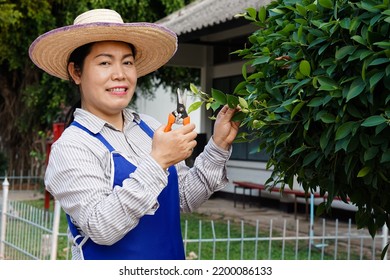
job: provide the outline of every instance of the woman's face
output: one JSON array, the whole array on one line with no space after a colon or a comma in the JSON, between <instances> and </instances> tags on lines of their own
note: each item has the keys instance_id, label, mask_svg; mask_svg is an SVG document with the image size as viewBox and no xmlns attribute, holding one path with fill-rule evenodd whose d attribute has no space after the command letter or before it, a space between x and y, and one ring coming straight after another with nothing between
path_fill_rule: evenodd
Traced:
<instances>
[{"instance_id":1,"label":"woman's face","mask_svg":"<svg viewBox=\"0 0 390 280\"><path fill-rule=\"evenodd\" d=\"M98 42L93 44L90 52L84 60L82 73L75 68L72 62L69 66L69 71L75 83L80 86L81 94L82 108L105 120L109 121L118 116L131 100L135 91L137 80L137 74L134 61L135 61L131 47L127 44L123 42L108 41Z\"/></svg>"}]
</instances>

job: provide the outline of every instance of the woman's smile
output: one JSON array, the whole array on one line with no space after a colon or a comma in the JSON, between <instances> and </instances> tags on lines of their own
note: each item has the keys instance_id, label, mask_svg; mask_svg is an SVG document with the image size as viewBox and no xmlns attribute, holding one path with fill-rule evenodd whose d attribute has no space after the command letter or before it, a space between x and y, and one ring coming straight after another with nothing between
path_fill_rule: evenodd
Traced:
<instances>
[{"instance_id":1,"label":"woman's smile","mask_svg":"<svg viewBox=\"0 0 390 280\"><path fill-rule=\"evenodd\" d=\"M116 87L108 89L109 92L114 95L118 96L122 96L127 94L128 87L123 86L121 87Z\"/></svg>"}]
</instances>

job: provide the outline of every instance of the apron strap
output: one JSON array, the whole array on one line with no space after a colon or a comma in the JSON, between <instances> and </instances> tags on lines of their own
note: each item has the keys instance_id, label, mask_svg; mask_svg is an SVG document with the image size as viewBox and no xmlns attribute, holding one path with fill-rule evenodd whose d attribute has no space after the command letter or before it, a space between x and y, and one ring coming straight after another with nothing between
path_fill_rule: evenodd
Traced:
<instances>
[{"instance_id":1,"label":"apron strap","mask_svg":"<svg viewBox=\"0 0 390 280\"><path fill-rule=\"evenodd\" d=\"M107 148L111 153L112 151L113 153L114 149L103 136L99 133L93 133L85 127L76 121L73 121L71 124L83 130L92 136L93 136L99 139Z\"/></svg>"},{"instance_id":2,"label":"apron strap","mask_svg":"<svg viewBox=\"0 0 390 280\"><path fill-rule=\"evenodd\" d=\"M140 126L145 133L147 133L150 138L153 138L154 132L143 120L140 120L139 126Z\"/></svg>"}]
</instances>

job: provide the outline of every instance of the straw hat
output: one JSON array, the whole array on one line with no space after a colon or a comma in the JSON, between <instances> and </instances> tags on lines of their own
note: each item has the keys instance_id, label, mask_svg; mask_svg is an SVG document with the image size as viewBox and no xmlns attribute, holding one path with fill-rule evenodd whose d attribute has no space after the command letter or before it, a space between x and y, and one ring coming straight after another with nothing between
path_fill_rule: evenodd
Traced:
<instances>
[{"instance_id":1,"label":"straw hat","mask_svg":"<svg viewBox=\"0 0 390 280\"><path fill-rule=\"evenodd\" d=\"M68 60L72 52L77 48L90 42L105 41L121 41L133 44L136 50L136 55L135 64L137 69L138 77L143 76L156 70L168 62L177 50L177 37L175 33L168 29L160 25L151 23L140 22L130 23L124 23L120 15L116 11L105 9L95 9L84 13L78 16L74 21L73 25L63 27L52 30L38 37L31 45L29 49L29 55L34 64L49 74L65 80L69 80L67 69Z\"/></svg>"}]
</instances>

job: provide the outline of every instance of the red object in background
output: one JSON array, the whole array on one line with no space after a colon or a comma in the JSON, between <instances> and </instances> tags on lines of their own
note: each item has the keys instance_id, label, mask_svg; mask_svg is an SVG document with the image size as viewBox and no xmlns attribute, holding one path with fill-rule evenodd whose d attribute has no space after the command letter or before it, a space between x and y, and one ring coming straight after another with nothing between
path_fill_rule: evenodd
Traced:
<instances>
[{"instance_id":1,"label":"red object in background","mask_svg":"<svg viewBox=\"0 0 390 280\"><path fill-rule=\"evenodd\" d=\"M48 142L47 144L46 155L46 163L47 165L51 149L51 145L57 140L58 140L62 133L63 133L65 126L65 124L63 123L54 123L53 126L53 140ZM50 201L51 197L50 193L46 190L45 191L45 199L44 206L45 210L48 210L50 207Z\"/></svg>"},{"instance_id":2,"label":"red object in background","mask_svg":"<svg viewBox=\"0 0 390 280\"><path fill-rule=\"evenodd\" d=\"M53 136L54 134L53 142L55 142L61 135L63 133L65 124L63 123L54 123L53 126Z\"/></svg>"}]
</instances>

